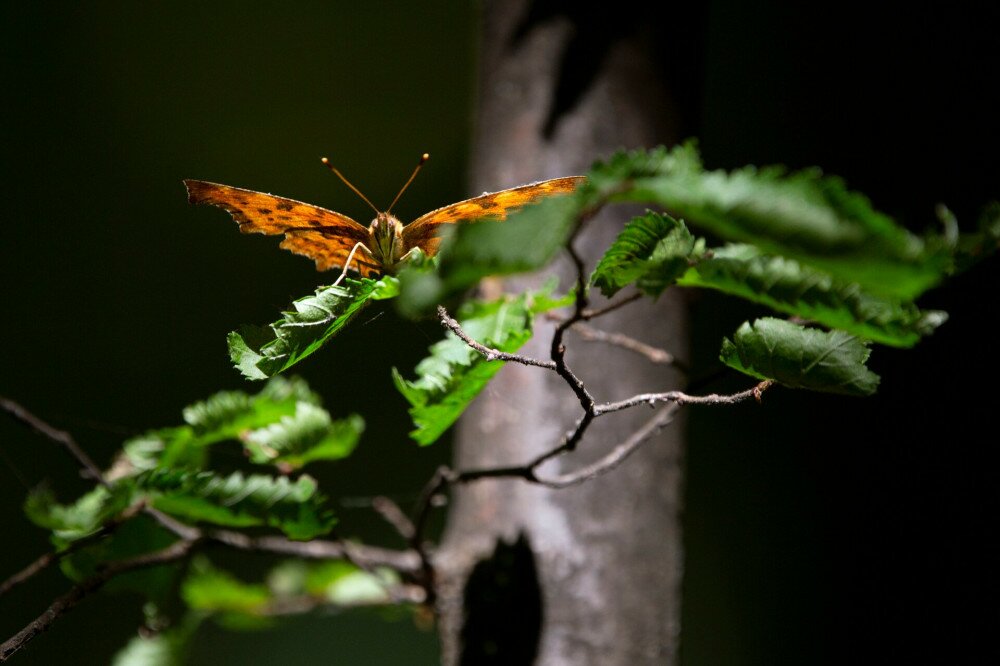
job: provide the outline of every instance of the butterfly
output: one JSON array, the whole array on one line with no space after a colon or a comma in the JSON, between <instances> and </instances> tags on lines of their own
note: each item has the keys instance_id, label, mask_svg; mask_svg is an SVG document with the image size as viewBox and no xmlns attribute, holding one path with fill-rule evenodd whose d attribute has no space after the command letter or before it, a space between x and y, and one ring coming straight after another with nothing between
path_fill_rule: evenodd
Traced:
<instances>
[{"instance_id":1,"label":"butterfly","mask_svg":"<svg viewBox=\"0 0 1000 666\"><path fill-rule=\"evenodd\" d=\"M381 212L324 157L321 161L376 212L376 218L366 227L345 215L313 205L265 193L193 179L184 180L190 203L212 205L226 210L239 225L241 232L285 236L279 247L313 259L319 272L342 267L341 275L333 285L339 284L350 268L367 278L394 273L417 249L432 257L438 250L441 240L438 233L441 226L482 219L505 220L508 213L547 196L573 191L586 177L574 176L542 181L479 196L433 210L404 226L390 211L430 156L425 153L410 177L387 209Z\"/></svg>"}]
</instances>

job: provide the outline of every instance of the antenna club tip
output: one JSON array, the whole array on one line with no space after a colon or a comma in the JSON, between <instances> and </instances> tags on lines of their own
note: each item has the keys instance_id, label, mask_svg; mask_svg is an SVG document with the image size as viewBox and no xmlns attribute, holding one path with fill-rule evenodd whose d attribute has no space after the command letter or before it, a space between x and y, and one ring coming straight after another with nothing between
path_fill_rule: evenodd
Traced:
<instances>
[{"instance_id":1,"label":"antenna club tip","mask_svg":"<svg viewBox=\"0 0 1000 666\"><path fill-rule=\"evenodd\" d=\"M321 157L320 160L324 165L329 165L329 159L326 157Z\"/></svg>"},{"instance_id":2,"label":"antenna club tip","mask_svg":"<svg viewBox=\"0 0 1000 666\"><path fill-rule=\"evenodd\" d=\"M429 160L430 156L429 153L425 153L421 156L420 163L422 164Z\"/></svg>"}]
</instances>

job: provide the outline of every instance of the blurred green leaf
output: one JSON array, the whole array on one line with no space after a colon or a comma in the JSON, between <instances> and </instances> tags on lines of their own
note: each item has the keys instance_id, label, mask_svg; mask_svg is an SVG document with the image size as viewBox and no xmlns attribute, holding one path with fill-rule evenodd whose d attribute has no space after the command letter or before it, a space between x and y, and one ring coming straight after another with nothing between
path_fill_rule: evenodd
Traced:
<instances>
[{"instance_id":1,"label":"blurred green leaf","mask_svg":"<svg viewBox=\"0 0 1000 666\"><path fill-rule=\"evenodd\" d=\"M63 558L60 563L61 571L70 579L79 582L93 575L107 563L134 557L162 549L175 541L176 537L162 528L157 522L147 516L139 515L117 527L111 534ZM108 592L123 591L136 592L157 603L165 603L175 591L174 583L181 564L169 564L151 568L141 569L114 577L102 588Z\"/></svg>"},{"instance_id":2,"label":"blurred green leaf","mask_svg":"<svg viewBox=\"0 0 1000 666\"><path fill-rule=\"evenodd\" d=\"M775 318L762 318L750 323L746 322L738 330L732 341L724 338L720 356L721 360L734 369L760 379L772 379L789 387L852 395L871 395L876 391L880 378L865 366L870 351L866 343L843 331L826 332Z\"/></svg>"},{"instance_id":3,"label":"blurred green leaf","mask_svg":"<svg viewBox=\"0 0 1000 666\"><path fill-rule=\"evenodd\" d=\"M188 612L180 624L160 631L152 636L135 635L113 658L112 666L181 666L187 662L187 655L190 642L201 621L203 614Z\"/></svg>"},{"instance_id":4,"label":"blurred green leaf","mask_svg":"<svg viewBox=\"0 0 1000 666\"><path fill-rule=\"evenodd\" d=\"M229 573L215 567L204 557L198 557L193 561L188 575L182 585L181 595L187 605L194 610L213 612L233 612L256 614L265 609L272 600L272 593L266 585L246 583L238 579Z\"/></svg>"},{"instance_id":5,"label":"blurred green leaf","mask_svg":"<svg viewBox=\"0 0 1000 666\"><path fill-rule=\"evenodd\" d=\"M335 523L332 511L327 507L325 499L318 491L315 480L304 474L293 482L286 477L273 477L261 475L245 476L238 472L225 477L206 472L155 470L137 478L140 487L150 495L154 507L177 518L190 522L206 522L222 526L237 527L268 525L281 529L290 539L307 540L328 532Z\"/></svg>"},{"instance_id":6,"label":"blurred green leaf","mask_svg":"<svg viewBox=\"0 0 1000 666\"><path fill-rule=\"evenodd\" d=\"M921 311L913 303L890 297L871 294L855 283L840 282L821 270L802 265L795 260L763 254L752 245L732 244L712 251L712 255L693 266L677 281L680 286L711 288L768 306L783 313L793 315L885 344L901 347L910 347L946 320L946 313L938 311Z\"/></svg>"},{"instance_id":7,"label":"blurred green leaf","mask_svg":"<svg viewBox=\"0 0 1000 666\"><path fill-rule=\"evenodd\" d=\"M127 508L133 500L134 490L131 485L123 484L110 487L98 486L85 494L71 504L59 504L51 490L45 486L38 487L29 493L24 506L25 513L30 520L37 525L52 532L52 540L60 549L72 542L92 534L101 528L104 524Z\"/></svg>"},{"instance_id":8,"label":"blurred green leaf","mask_svg":"<svg viewBox=\"0 0 1000 666\"><path fill-rule=\"evenodd\" d=\"M230 355L235 366L247 379L260 380L273 376L289 368L316 351L341 330L371 301L392 298L399 294L398 280L387 275L378 281L366 278L359 280L345 279L342 285L319 288L314 295L297 300L293 304L294 311L284 312L284 317L267 327L246 327L237 332L230 333L228 338Z\"/></svg>"},{"instance_id":9,"label":"blurred green leaf","mask_svg":"<svg viewBox=\"0 0 1000 666\"><path fill-rule=\"evenodd\" d=\"M115 477L157 469L203 469L208 465L207 447L223 440L242 440L252 454L254 462L281 465L283 469L296 469L311 461L323 459L331 460L344 457L352 451L364 424L356 414L343 421L333 421L320 404L320 399L301 378L275 377L268 381L259 393L251 395L238 391L221 392L185 408L184 417L189 425L152 431L124 443L124 450L130 469L118 472Z\"/></svg>"}]
</instances>

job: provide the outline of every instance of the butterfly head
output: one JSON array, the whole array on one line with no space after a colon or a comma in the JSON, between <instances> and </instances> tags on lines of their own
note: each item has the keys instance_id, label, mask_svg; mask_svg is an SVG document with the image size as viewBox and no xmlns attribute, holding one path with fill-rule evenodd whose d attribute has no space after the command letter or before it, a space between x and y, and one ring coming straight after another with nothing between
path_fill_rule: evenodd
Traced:
<instances>
[{"instance_id":1,"label":"butterfly head","mask_svg":"<svg viewBox=\"0 0 1000 666\"><path fill-rule=\"evenodd\" d=\"M386 212L380 212L369 226L370 246L374 257L385 266L393 266L399 261L403 253L403 243L401 235L403 225L395 216Z\"/></svg>"}]
</instances>

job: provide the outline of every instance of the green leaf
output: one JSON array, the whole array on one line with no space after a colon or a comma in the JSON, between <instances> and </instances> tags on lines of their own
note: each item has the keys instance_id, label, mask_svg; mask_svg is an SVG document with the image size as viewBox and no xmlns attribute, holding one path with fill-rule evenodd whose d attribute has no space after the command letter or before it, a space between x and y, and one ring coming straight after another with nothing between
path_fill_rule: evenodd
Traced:
<instances>
[{"instance_id":1,"label":"green leaf","mask_svg":"<svg viewBox=\"0 0 1000 666\"><path fill-rule=\"evenodd\" d=\"M444 339L430 347L431 355L419 363L416 369L417 380L405 380L397 370L392 370L395 386L411 404L409 412L416 427L409 435L421 445L432 444L454 422L503 365L502 361L488 361L449 331ZM530 293L516 298L503 298L491 302L475 301L466 303L460 310L457 317L463 328L472 338L489 347L506 352L515 352L531 337L531 312L529 304Z\"/></svg>"},{"instance_id":2,"label":"green leaf","mask_svg":"<svg viewBox=\"0 0 1000 666\"><path fill-rule=\"evenodd\" d=\"M295 413L299 404L319 405L321 401L318 395L309 389L305 381L298 377L285 378L276 377L271 379L257 395L252 396L239 391L220 392L205 400L186 407L183 412L184 419L201 438L230 439L238 437L245 430L263 427Z\"/></svg>"},{"instance_id":3,"label":"green leaf","mask_svg":"<svg viewBox=\"0 0 1000 666\"><path fill-rule=\"evenodd\" d=\"M751 245L734 244L713 250L712 255L689 269L678 281L679 286L710 288L768 306L778 311L820 323L829 328L837 328L874 341L898 347L911 347L923 336L929 334L947 319L946 313L938 311L920 311L913 303L890 297L868 293L857 283L845 283L820 270L803 265L794 260L766 255Z\"/></svg>"},{"instance_id":4,"label":"green leaf","mask_svg":"<svg viewBox=\"0 0 1000 666\"><path fill-rule=\"evenodd\" d=\"M886 215L875 210L863 195L847 190L840 178L824 177L818 169L789 173L779 167L763 168L748 167L731 172L703 170L690 144L672 150L674 159L659 153L635 152L622 159L652 166L654 174L633 178L612 200L660 204L675 214L730 241L752 243L767 253L794 258L823 269L844 282L858 282L870 291L910 300L939 282L951 262L948 255L905 230Z\"/></svg>"},{"instance_id":5,"label":"green leaf","mask_svg":"<svg viewBox=\"0 0 1000 666\"><path fill-rule=\"evenodd\" d=\"M130 440L124 444L126 463L115 477L157 469L204 469L208 464L207 447L223 440L242 440L254 454L253 462L281 464L283 470L295 469L313 460L343 458L351 452L363 427L360 417L352 416L345 421L332 422L328 413L319 406L320 399L301 378L274 377L257 394L251 395L237 391L220 392L203 401L190 405L184 409L185 426L158 430Z\"/></svg>"},{"instance_id":6,"label":"green leaf","mask_svg":"<svg viewBox=\"0 0 1000 666\"><path fill-rule=\"evenodd\" d=\"M312 476L303 475L293 482L286 477L273 477L261 475L245 476L238 472L225 477L206 472L155 470L138 477L137 482L150 496L154 507L177 518L191 522L205 522L232 527L267 525L281 529L290 539L307 540L328 532L336 522Z\"/></svg>"},{"instance_id":7,"label":"green leaf","mask_svg":"<svg viewBox=\"0 0 1000 666\"><path fill-rule=\"evenodd\" d=\"M258 614L270 604L272 597L271 591L266 585L245 583L227 572L215 567L205 557L198 557L192 562L191 571L182 586L181 595L188 607L194 610L213 612L233 612L251 614Z\"/></svg>"},{"instance_id":8,"label":"green leaf","mask_svg":"<svg viewBox=\"0 0 1000 666\"><path fill-rule=\"evenodd\" d=\"M681 221L648 210L645 215L633 218L603 256L591 277L591 284L600 288L605 296L609 297L634 282L643 292L656 297L686 271L692 259L703 253L703 242L698 242Z\"/></svg>"},{"instance_id":9,"label":"green leaf","mask_svg":"<svg viewBox=\"0 0 1000 666\"><path fill-rule=\"evenodd\" d=\"M390 569L380 568L372 572L363 571L353 564L339 560L311 563L295 560L284 562L273 569L268 576L267 582L268 586L277 599L290 598L303 595L314 598L321 598L331 603L347 605L353 604L389 603L393 601L387 592L387 586L398 585L400 581L399 575Z\"/></svg>"},{"instance_id":10,"label":"green leaf","mask_svg":"<svg viewBox=\"0 0 1000 666\"><path fill-rule=\"evenodd\" d=\"M871 395L876 391L880 378L865 366L870 353L868 346L856 337L842 331L825 332L775 318L761 318L752 323L743 323L732 340L724 339L720 355L721 360L734 369L760 379L772 379L788 387L852 395Z\"/></svg>"},{"instance_id":11,"label":"green leaf","mask_svg":"<svg viewBox=\"0 0 1000 666\"><path fill-rule=\"evenodd\" d=\"M364 420L356 414L342 420L333 421L327 411L315 405L301 402L292 416L282 416L279 422L250 432L244 436L243 440L252 462L260 464L272 464L281 465L283 469L298 469L309 462L317 460L333 460L347 457L354 449L364 428Z\"/></svg>"},{"instance_id":12,"label":"green leaf","mask_svg":"<svg viewBox=\"0 0 1000 666\"><path fill-rule=\"evenodd\" d=\"M152 431L126 441L123 448L127 465L119 472L114 469L115 477L122 475L131 475L158 468L176 468L199 469L204 468L208 461L207 449L191 427L183 426Z\"/></svg>"},{"instance_id":13,"label":"green leaf","mask_svg":"<svg viewBox=\"0 0 1000 666\"><path fill-rule=\"evenodd\" d=\"M230 356L235 366L245 377L255 380L265 379L282 372L316 351L341 330L371 301L392 298L399 294L398 281L390 275L377 281L366 278L361 280L346 279L341 286L319 288L314 295L293 302L294 311L283 313L284 317L266 328L246 327L237 332L231 332L228 336Z\"/></svg>"},{"instance_id":14,"label":"green leaf","mask_svg":"<svg viewBox=\"0 0 1000 666\"><path fill-rule=\"evenodd\" d=\"M99 486L80 497L75 503L66 505L59 504L51 490L44 486L37 488L30 493L25 503L24 509L27 516L33 523L52 532L53 541L60 549L72 542L92 534L130 505L133 497L133 487L124 484L110 487Z\"/></svg>"},{"instance_id":15,"label":"green leaf","mask_svg":"<svg viewBox=\"0 0 1000 666\"><path fill-rule=\"evenodd\" d=\"M79 582L93 575L107 563L134 557L165 548L176 540L175 536L164 529L152 518L140 514L116 528L111 534L63 558L60 564L61 571L70 579ZM141 593L147 600L164 604L176 592L175 581L181 564L168 564L151 568L141 569L114 577L103 589L109 592L124 591Z\"/></svg>"}]
</instances>

